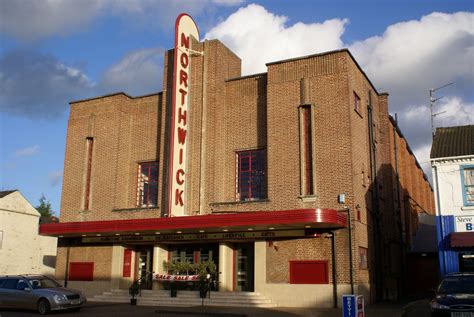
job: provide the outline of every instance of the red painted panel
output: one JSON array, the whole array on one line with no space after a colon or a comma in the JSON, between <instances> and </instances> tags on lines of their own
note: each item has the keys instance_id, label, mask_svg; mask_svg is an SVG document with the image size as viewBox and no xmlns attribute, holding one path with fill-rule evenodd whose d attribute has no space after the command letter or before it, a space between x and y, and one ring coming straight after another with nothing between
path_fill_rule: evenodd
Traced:
<instances>
[{"instance_id":1,"label":"red painted panel","mask_svg":"<svg viewBox=\"0 0 474 317\"><path fill-rule=\"evenodd\" d=\"M69 265L69 278L67 278L71 281L93 281L94 262L70 262Z\"/></svg>"},{"instance_id":2,"label":"red painted panel","mask_svg":"<svg viewBox=\"0 0 474 317\"><path fill-rule=\"evenodd\" d=\"M132 254L132 250L128 249L127 248L124 252L123 271L123 277L129 277L131 276Z\"/></svg>"},{"instance_id":3,"label":"red painted panel","mask_svg":"<svg viewBox=\"0 0 474 317\"><path fill-rule=\"evenodd\" d=\"M195 216L124 220L56 223L40 225L40 234L53 235L68 234L120 232L129 231L177 230L182 229L199 229L229 227L229 223L234 227L265 225L267 226L278 225L312 224L315 228L319 226L335 228L347 227L346 215L330 209L298 209L296 210L253 212L234 214L203 215Z\"/></svg>"},{"instance_id":4,"label":"red painted panel","mask_svg":"<svg viewBox=\"0 0 474 317\"><path fill-rule=\"evenodd\" d=\"M328 261L290 261L290 284L329 284L328 273Z\"/></svg>"}]
</instances>

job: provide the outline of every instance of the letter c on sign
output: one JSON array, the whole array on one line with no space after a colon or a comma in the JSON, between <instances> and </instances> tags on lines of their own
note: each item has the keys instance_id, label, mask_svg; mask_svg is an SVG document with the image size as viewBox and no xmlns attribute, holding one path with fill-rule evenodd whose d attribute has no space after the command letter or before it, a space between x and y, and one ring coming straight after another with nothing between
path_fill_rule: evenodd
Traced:
<instances>
[{"instance_id":1,"label":"letter c on sign","mask_svg":"<svg viewBox=\"0 0 474 317\"><path fill-rule=\"evenodd\" d=\"M180 185L182 185L184 182L184 178L183 180L180 176L182 175L183 177L185 173L183 169L178 169L176 175L176 182Z\"/></svg>"}]
</instances>

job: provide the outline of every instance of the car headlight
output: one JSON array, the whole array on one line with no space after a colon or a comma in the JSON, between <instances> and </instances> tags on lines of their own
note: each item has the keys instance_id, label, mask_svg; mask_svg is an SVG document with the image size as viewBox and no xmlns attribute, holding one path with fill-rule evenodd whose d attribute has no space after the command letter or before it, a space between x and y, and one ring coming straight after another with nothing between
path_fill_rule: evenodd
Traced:
<instances>
[{"instance_id":1,"label":"car headlight","mask_svg":"<svg viewBox=\"0 0 474 317\"><path fill-rule=\"evenodd\" d=\"M69 300L67 299L66 295L62 294L61 295L57 294L59 295L54 295L54 297L53 298L56 303L61 303Z\"/></svg>"},{"instance_id":2,"label":"car headlight","mask_svg":"<svg viewBox=\"0 0 474 317\"><path fill-rule=\"evenodd\" d=\"M433 309L446 310L450 308L449 306L440 304L438 302L434 301L432 302L431 303L431 308Z\"/></svg>"}]
</instances>

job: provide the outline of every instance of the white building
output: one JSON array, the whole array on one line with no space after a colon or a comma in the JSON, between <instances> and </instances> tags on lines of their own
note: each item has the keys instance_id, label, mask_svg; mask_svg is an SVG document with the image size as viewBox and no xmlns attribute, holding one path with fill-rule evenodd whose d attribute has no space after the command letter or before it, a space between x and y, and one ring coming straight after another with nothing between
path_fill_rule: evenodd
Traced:
<instances>
[{"instance_id":1,"label":"white building","mask_svg":"<svg viewBox=\"0 0 474 317\"><path fill-rule=\"evenodd\" d=\"M0 191L0 275L29 274L41 274L54 276L57 244L57 238L44 236L39 236L39 223L40 215L36 209L29 203L19 191L15 190L8 191Z\"/></svg>"},{"instance_id":2,"label":"white building","mask_svg":"<svg viewBox=\"0 0 474 317\"><path fill-rule=\"evenodd\" d=\"M452 127L437 128L430 155L433 175L436 208L438 247L439 251L440 271L442 275L452 272L463 271L474 271L474 125Z\"/></svg>"}]
</instances>

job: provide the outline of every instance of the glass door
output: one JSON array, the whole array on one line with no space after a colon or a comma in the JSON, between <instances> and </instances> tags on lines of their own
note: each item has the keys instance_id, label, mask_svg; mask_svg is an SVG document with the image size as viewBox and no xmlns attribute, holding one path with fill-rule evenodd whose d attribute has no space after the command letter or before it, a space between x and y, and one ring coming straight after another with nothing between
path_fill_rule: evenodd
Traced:
<instances>
[{"instance_id":1,"label":"glass door","mask_svg":"<svg viewBox=\"0 0 474 317\"><path fill-rule=\"evenodd\" d=\"M249 244L240 244L235 246L234 253L234 272L235 270L234 283L235 283L234 288L235 291L241 291L254 292L254 247L253 243Z\"/></svg>"},{"instance_id":2,"label":"glass door","mask_svg":"<svg viewBox=\"0 0 474 317\"><path fill-rule=\"evenodd\" d=\"M137 279L138 279L142 289L152 289L152 260L153 248L144 248L137 250Z\"/></svg>"}]
</instances>

